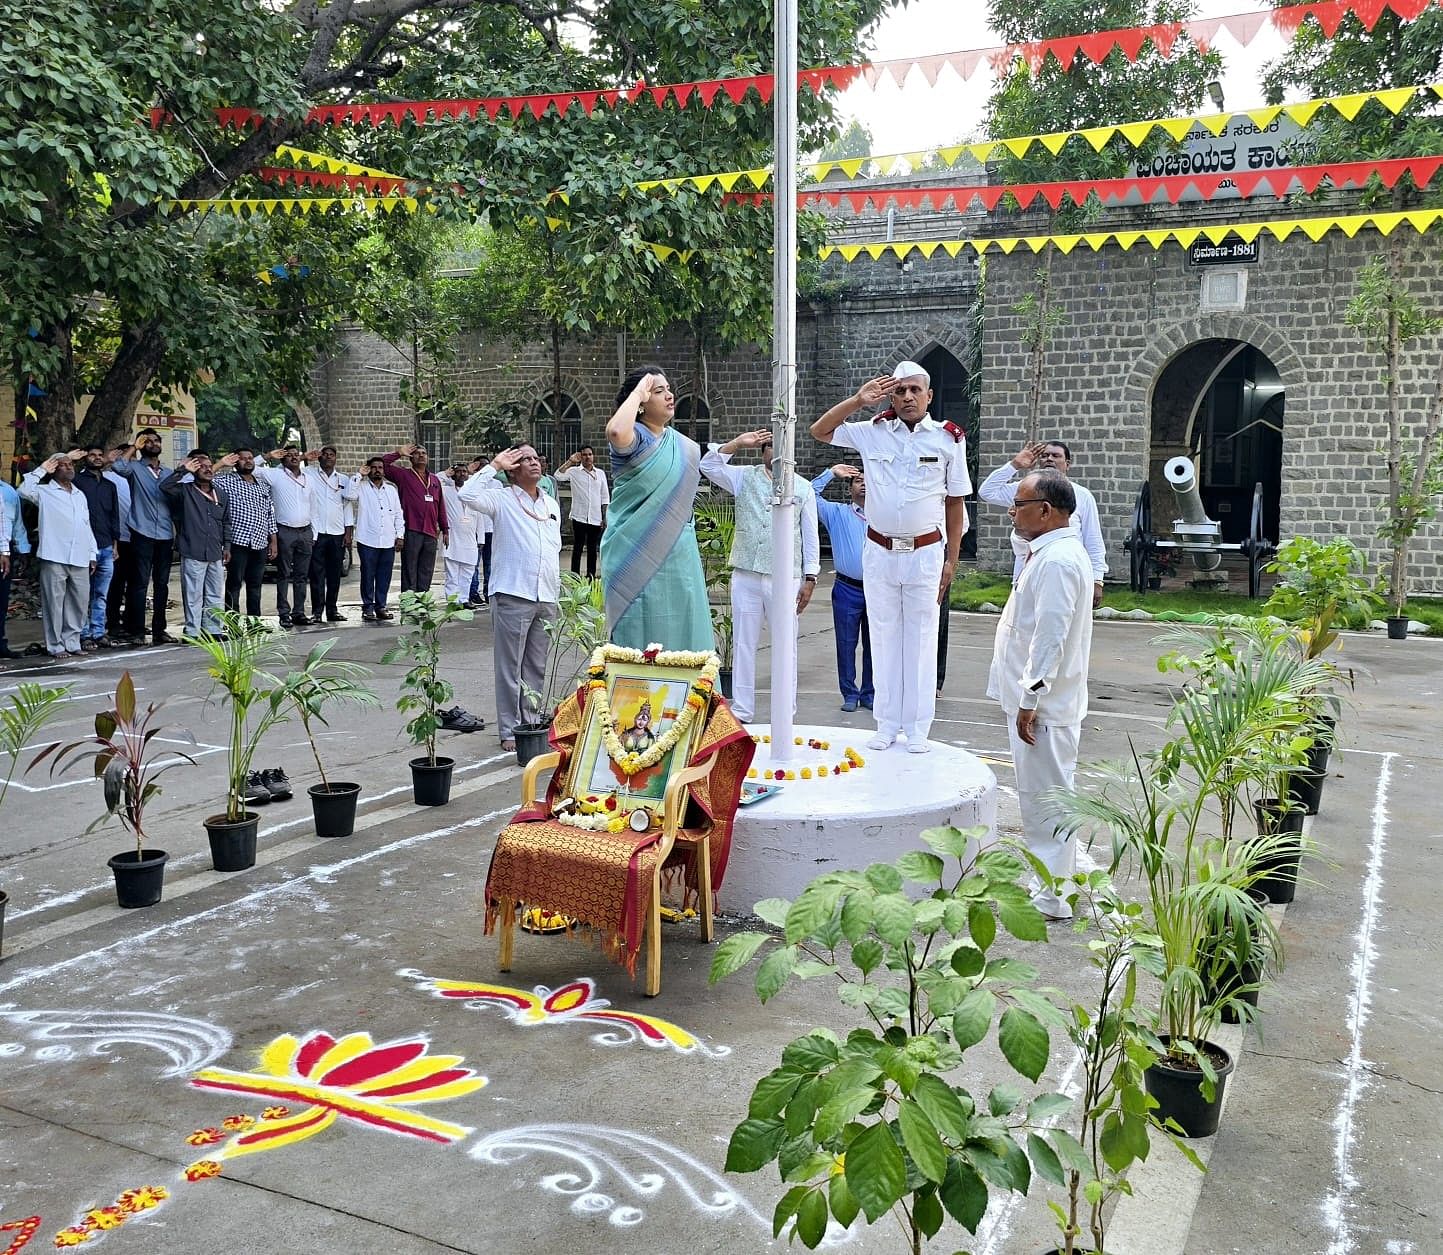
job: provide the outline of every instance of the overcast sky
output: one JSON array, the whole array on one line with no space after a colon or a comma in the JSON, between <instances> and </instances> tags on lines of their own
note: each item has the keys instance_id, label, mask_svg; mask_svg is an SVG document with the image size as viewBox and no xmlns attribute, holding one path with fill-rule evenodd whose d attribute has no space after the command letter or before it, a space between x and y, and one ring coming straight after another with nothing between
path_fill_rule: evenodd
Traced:
<instances>
[{"instance_id":1,"label":"overcast sky","mask_svg":"<svg viewBox=\"0 0 1443 1255\"><path fill-rule=\"evenodd\" d=\"M841 96L840 111L844 123L854 116L868 127L873 137L872 152L880 154L910 151L952 144L981 134L986 102L994 84L985 61L965 84L951 69L944 70L933 87L915 70L901 89L886 75L873 88L860 81ZM913 0L903 9L893 12L878 24L872 58L878 61L997 45L1003 41L989 28L983 0ZM1224 59L1223 85L1228 110L1262 105L1260 78L1263 67L1280 53L1285 44L1270 27L1262 29L1247 48L1240 47L1229 35L1220 32L1216 45ZM1265 7L1264 0L1200 0L1197 6L1199 17L1221 16Z\"/></svg>"}]
</instances>

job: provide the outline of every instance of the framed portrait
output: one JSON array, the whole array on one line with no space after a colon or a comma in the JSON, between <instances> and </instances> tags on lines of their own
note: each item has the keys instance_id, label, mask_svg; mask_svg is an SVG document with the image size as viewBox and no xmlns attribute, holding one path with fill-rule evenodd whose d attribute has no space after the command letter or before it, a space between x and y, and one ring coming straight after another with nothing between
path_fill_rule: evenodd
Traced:
<instances>
[{"instance_id":1,"label":"framed portrait","mask_svg":"<svg viewBox=\"0 0 1443 1255\"><path fill-rule=\"evenodd\" d=\"M687 709L687 698L701 668L649 664L644 662L610 662L605 677L606 703L599 702L596 689L588 694L582 733L564 791L576 797L616 795L621 811L628 812L641 805L656 813L660 810L672 768L685 766L691 759L706 720L694 717L682 736L653 763L628 775L607 745L604 723L607 712L622 752L644 755L667 737Z\"/></svg>"}]
</instances>

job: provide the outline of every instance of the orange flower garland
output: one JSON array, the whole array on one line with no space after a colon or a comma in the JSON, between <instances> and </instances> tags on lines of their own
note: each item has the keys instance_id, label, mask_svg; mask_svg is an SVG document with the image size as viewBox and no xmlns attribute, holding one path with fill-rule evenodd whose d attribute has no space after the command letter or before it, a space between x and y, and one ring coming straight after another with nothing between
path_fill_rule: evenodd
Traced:
<instances>
[{"instance_id":1,"label":"orange flower garland","mask_svg":"<svg viewBox=\"0 0 1443 1255\"><path fill-rule=\"evenodd\" d=\"M853 747L847 747L841 759L834 763L815 763L799 768L780 768L761 770L754 768L748 769L747 778L781 781L811 780L843 775L865 767L865 761ZM809 739L805 743L809 748L826 751L830 743L815 739ZM752 742L770 744L770 735L752 736ZM800 745L804 744L803 738L797 737L793 743Z\"/></svg>"}]
</instances>

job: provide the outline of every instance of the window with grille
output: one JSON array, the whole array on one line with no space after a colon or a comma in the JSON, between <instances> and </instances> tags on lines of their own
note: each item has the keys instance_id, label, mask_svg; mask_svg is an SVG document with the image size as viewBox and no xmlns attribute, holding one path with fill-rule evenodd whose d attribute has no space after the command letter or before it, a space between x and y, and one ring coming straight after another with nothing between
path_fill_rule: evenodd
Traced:
<instances>
[{"instance_id":1,"label":"window with grille","mask_svg":"<svg viewBox=\"0 0 1443 1255\"><path fill-rule=\"evenodd\" d=\"M711 439L711 426L709 406L705 400L694 396L686 396L678 399L672 425L680 432L688 436L704 447Z\"/></svg>"},{"instance_id":2,"label":"window with grille","mask_svg":"<svg viewBox=\"0 0 1443 1255\"><path fill-rule=\"evenodd\" d=\"M419 442L427 451L431 469L438 471L451 465L453 453L453 432L452 425L449 421L430 419L423 416L418 423Z\"/></svg>"},{"instance_id":3,"label":"window with grille","mask_svg":"<svg viewBox=\"0 0 1443 1255\"><path fill-rule=\"evenodd\" d=\"M540 455L547 458L553 470L582 446L582 411L574 398L565 393L560 393L559 422L555 395L549 392L533 406L531 425L531 443Z\"/></svg>"}]
</instances>

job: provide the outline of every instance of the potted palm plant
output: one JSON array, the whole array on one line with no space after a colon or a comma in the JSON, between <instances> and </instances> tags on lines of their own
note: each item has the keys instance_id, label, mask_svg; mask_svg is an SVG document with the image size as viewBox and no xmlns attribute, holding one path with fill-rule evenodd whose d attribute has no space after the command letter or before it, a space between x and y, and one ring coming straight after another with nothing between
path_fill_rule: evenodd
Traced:
<instances>
[{"instance_id":1,"label":"potted palm plant","mask_svg":"<svg viewBox=\"0 0 1443 1255\"><path fill-rule=\"evenodd\" d=\"M359 783L328 780L315 739L315 725L327 726L324 712L328 705L348 702L360 706L376 706L380 703L373 691L362 682L370 672L360 665L331 659L327 656L337 641L333 638L321 642L311 649L300 669L287 673L280 688L272 694L272 702L287 705L301 723L317 767L320 783L309 787L317 836L323 837L344 837L353 834L358 799L361 787Z\"/></svg>"},{"instance_id":2,"label":"potted palm plant","mask_svg":"<svg viewBox=\"0 0 1443 1255\"><path fill-rule=\"evenodd\" d=\"M475 616L453 595L438 601L431 592L403 592L400 597L401 623L411 629L380 660L387 665L409 658L413 664L402 678L396 706L400 713L412 716L403 727L413 744L425 748L424 756L410 760L413 782L413 796L417 805L443 805L448 802L455 759L436 755L436 735L441 725L440 709L454 698L453 686L440 677L442 629L450 623L469 621Z\"/></svg>"},{"instance_id":3,"label":"potted palm plant","mask_svg":"<svg viewBox=\"0 0 1443 1255\"><path fill-rule=\"evenodd\" d=\"M153 723L158 707L151 703L142 714L138 709L133 681L127 670L117 684L112 708L96 713L93 736L67 743L55 742L43 748L29 766L33 767L49 757L51 774L62 773L78 762L88 761L94 777L102 781L106 811L85 830L92 831L114 816L135 837L135 849L117 853L107 861L114 875L119 907L128 908L150 907L161 899L166 851L145 849L145 808L162 791L158 777L181 762L194 763L188 754L169 748L162 750L154 743L162 728ZM194 744L186 732L184 738Z\"/></svg>"},{"instance_id":4,"label":"potted palm plant","mask_svg":"<svg viewBox=\"0 0 1443 1255\"><path fill-rule=\"evenodd\" d=\"M18 767L20 755L57 711L70 687L64 686L50 688L31 682L22 682L0 708L0 754L6 761L4 775L0 782L0 810ZM0 954L3 954L4 916L10 898L4 889L0 887Z\"/></svg>"},{"instance_id":5,"label":"potted palm plant","mask_svg":"<svg viewBox=\"0 0 1443 1255\"><path fill-rule=\"evenodd\" d=\"M254 757L265 734L289 717L290 706L277 699L283 685L269 668L284 662L285 646L261 621L231 611L220 611L221 634L203 633L193 640L208 660L207 673L213 682L212 692L220 692L228 713L226 810L202 820L209 839L215 871L242 871L255 864L259 814L246 808L247 785Z\"/></svg>"},{"instance_id":6,"label":"potted palm plant","mask_svg":"<svg viewBox=\"0 0 1443 1255\"><path fill-rule=\"evenodd\" d=\"M723 695L729 699L732 693L732 668L733 622L730 607L729 587L731 570L731 551L735 535L735 509L733 500L728 499L699 501L695 509L695 525L705 581L708 589L709 605L717 652L721 662L719 685Z\"/></svg>"},{"instance_id":7,"label":"potted palm plant","mask_svg":"<svg viewBox=\"0 0 1443 1255\"><path fill-rule=\"evenodd\" d=\"M563 571L555 616L544 624L549 644L543 687L539 692L523 682L519 699L524 720L514 729L517 761L523 767L535 757L548 751L550 723L562 700L577 687L581 671L594 650L607 641L604 594L600 581Z\"/></svg>"}]
</instances>

